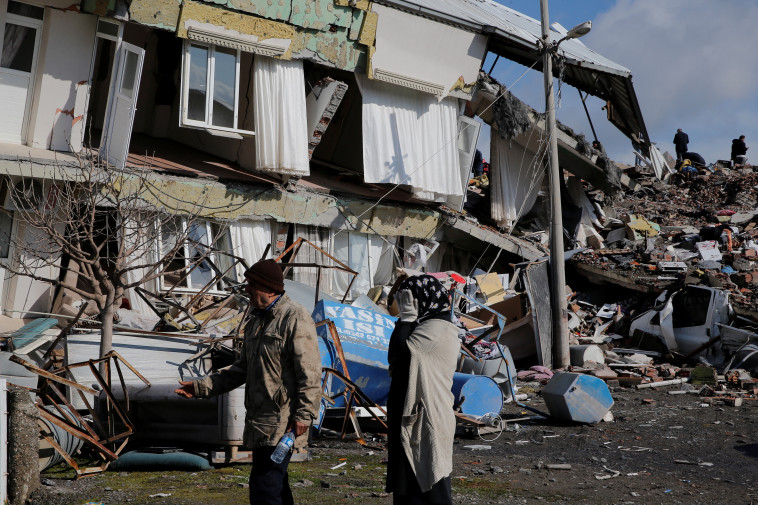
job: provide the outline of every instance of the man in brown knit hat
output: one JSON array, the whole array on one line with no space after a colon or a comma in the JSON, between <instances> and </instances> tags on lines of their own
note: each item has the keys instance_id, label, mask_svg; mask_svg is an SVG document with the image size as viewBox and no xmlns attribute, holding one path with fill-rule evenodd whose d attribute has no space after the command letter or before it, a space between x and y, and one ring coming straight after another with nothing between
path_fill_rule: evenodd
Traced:
<instances>
[{"instance_id":1,"label":"man in brown knit hat","mask_svg":"<svg viewBox=\"0 0 758 505\"><path fill-rule=\"evenodd\" d=\"M245 272L246 288L252 310L244 331L244 343L237 360L230 366L196 381L181 381L177 394L190 398L196 397L203 398L227 392L245 384L245 396L246 418L244 436L244 444L253 450L253 461L250 479L250 502L256 504L293 504L293 497L288 483L287 470L290 454L279 464L273 462L270 457L278 441L288 430L296 434L295 447L303 447L307 442L307 432L319 409L321 365L314 322L305 308L291 300L284 292L284 281L280 265L273 260L260 260Z\"/></svg>"}]
</instances>

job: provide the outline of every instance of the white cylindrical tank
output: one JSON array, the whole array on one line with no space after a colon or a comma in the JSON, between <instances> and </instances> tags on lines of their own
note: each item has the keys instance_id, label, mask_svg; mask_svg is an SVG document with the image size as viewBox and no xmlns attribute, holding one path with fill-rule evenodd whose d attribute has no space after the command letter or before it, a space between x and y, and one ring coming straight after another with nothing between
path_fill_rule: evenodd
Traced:
<instances>
[{"instance_id":1,"label":"white cylindrical tank","mask_svg":"<svg viewBox=\"0 0 758 505\"><path fill-rule=\"evenodd\" d=\"M219 441L233 445L241 445L243 440L246 410L244 405L245 385L219 396L218 406L219 424L218 422L219 434Z\"/></svg>"}]
</instances>

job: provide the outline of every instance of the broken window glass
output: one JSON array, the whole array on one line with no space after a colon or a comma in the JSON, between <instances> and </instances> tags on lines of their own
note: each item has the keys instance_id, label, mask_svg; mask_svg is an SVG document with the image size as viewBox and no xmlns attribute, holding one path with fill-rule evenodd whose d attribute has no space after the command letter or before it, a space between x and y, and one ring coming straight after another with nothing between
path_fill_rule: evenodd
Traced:
<instances>
[{"instance_id":1,"label":"broken window glass","mask_svg":"<svg viewBox=\"0 0 758 505\"><path fill-rule=\"evenodd\" d=\"M205 287L220 272L231 270L224 275L230 279L237 280L234 269L229 269L233 260L228 256L219 252L232 254L233 246L227 229L221 225L205 220L198 220L188 223L185 218L176 217L162 224L160 251L165 258L177 244L178 239L184 241L174 255L164 263L162 279L162 289L167 290L173 287L198 291ZM221 289L221 284L210 289Z\"/></svg>"}]
</instances>

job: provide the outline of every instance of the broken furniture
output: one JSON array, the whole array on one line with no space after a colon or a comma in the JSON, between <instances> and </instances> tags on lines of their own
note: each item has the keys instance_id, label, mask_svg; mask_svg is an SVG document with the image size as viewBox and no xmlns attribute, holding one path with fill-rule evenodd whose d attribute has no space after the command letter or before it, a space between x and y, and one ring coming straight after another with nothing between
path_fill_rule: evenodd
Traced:
<instances>
[{"instance_id":1,"label":"broken furniture","mask_svg":"<svg viewBox=\"0 0 758 505\"><path fill-rule=\"evenodd\" d=\"M124 448L135 427L128 418L129 404L121 364L126 367L149 387L150 383L135 369L115 352L111 351L101 358L68 365L53 372L46 371L16 356L10 357L12 361L33 372L46 381L37 391L36 405L40 416L41 443L40 448L41 470L57 462L53 456L51 448L75 470L77 478L102 472L115 460ZM97 412L87 399L86 394L95 395L98 391L70 379L72 368L87 367L97 381L101 394L105 398L104 407ZM92 451L95 463L93 467L80 468L72 454L81 447L82 443ZM83 402L91 418L91 423L83 417L70 402L75 392ZM115 400L112 387L114 369L125 397L122 403ZM97 365L105 369L102 375Z\"/></svg>"}]
</instances>

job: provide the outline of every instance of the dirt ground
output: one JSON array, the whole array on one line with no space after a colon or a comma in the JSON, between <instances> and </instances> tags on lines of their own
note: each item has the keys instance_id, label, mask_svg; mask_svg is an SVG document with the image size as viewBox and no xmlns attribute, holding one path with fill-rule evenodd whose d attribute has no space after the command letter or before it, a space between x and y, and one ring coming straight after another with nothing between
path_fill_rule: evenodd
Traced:
<instances>
[{"instance_id":1,"label":"dirt ground","mask_svg":"<svg viewBox=\"0 0 758 505\"><path fill-rule=\"evenodd\" d=\"M547 419L510 422L496 441L458 437L454 447L453 487L455 503L472 504L708 504L747 504L758 502L758 411L755 400L746 399L740 407L729 406L720 400L707 400L694 394L669 395L678 385L664 388L640 390L620 387L612 389L614 421L590 425L562 424ZM249 465L233 465L209 471L111 472L73 482L70 471L58 468L43 475L45 485L32 497L31 505L83 505L89 502L108 504L184 504L189 505L247 503ZM315 441L312 462L292 464L289 472L297 504L349 503L388 504L392 499L383 492L386 452L360 446L354 442L323 438ZM512 405L505 408L505 417L523 417L530 413ZM538 396L527 404L537 409L546 410Z\"/></svg>"}]
</instances>

